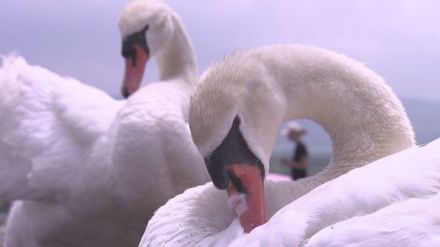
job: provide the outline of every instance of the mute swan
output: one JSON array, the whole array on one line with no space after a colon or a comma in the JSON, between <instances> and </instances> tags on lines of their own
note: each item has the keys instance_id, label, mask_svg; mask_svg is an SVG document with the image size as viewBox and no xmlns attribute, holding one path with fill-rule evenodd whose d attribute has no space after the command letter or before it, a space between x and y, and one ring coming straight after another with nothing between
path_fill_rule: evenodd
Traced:
<instances>
[{"instance_id":1,"label":"mute swan","mask_svg":"<svg viewBox=\"0 0 440 247\"><path fill-rule=\"evenodd\" d=\"M440 202L440 194L427 197L410 199L399 203L394 204L369 215L361 217L354 217L348 220L328 227L314 235L304 246L306 247L321 246L333 247L346 246L440 246L440 217L438 209Z\"/></svg>"},{"instance_id":2,"label":"mute swan","mask_svg":"<svg viewBox=\"0 0 440 247\"><path fill-rule=\"evenodd\" d=\"M398 202L365 216L354 217L327 227L315 234L308 240L304 246L308 247L321 246L335 247L340 246L439 246L440 242L440 212L437 210L440 203L440 192L434 195L410 199L400 202ZM435 167L437 179L429 182L437 182L435 185L438 189L438 171L440 158L437 157L437 163ZM413 163L408 165L410 170L420 168ZM420 163L420 159L425 157L419 156L415 163ZM436 152L439 153L440 148L437 144ZM421 181L411 180L416 184ZM434 152L427 154L430 155L434 154ZM423 181L427 177L422 177Z\"/></svg>"},{"instance_id":3,"label":"mute swan","mask_svg":"<svg viewBox=\"0 0 440 247\"><path fill-rule=\"evenodd\" d=\"M139 89L144 71L145 65L149 57L155 56L159 71L161 81L173 80L177 78L184 82L185 88L192 85L196 72L196 63L190 41L178 15L172 11L169 7L157 0L134 0L124 10L119 21L119 26L123 39L122 54L125 58L125 74L121 91L124 96L127 97Z\"/></svg>"},{"instance_id":4,"label":"mute swan","mask_svg":"<svg viewBox=\"0 0 440 247\"><path fill-rule=\"evenodd\" d=\"M294 45L284 45L257 49L233 55L214 65L204 73L191 98L190 111L190 126L193 139L205 159L208 170L215 186L222 189L228 188L229 193L235 189L246 192L249 209L239 217L245 232L264 222L264 205L267 219L284 206L324 183L350 171L386 156L414 146L414 133L402 105L392 91L379 76L359 63L342 55L314 47ZM231 224L235 214L228 208L226 194L208 184L190 189L171 200L157 211L148 224L140 246L181 246L214 244L222 236L221 232ZM268 171L269 159L279 127L284 120L308 118L321 125L331 137L333 148L333 157L326 169L314 176L295 182L274 183L265 181L265 202L261 192L262 178ZM288 234L290 227L279 231ZM242 172L245 168L252 173Z\"/></svg>"},{"instance_id":5,"label":"mute swan","mask_svg":"<svg viewBox=\"0 0 440 247\"><path fill-rule=\"evenodd\" d=\"M28 65L22 58L6 57L0 72L0 115L5 116L0 123L0 178L0 199L19 200L15 202L8 219L5 240L7 247L90 246L137 246L148 220L156 209L174 195L182 193L185 189L208 181L208 175L204 169L203 160L192 141L187 122L188 103L196 67L191 44L177 15L166 6L158 1L132 1L122 12L119 24L124 41L123 54L129 60L123 88L128 87L129 93L133 93L140 81L139 73L131 77L130 71L139 72L140 68L129 68L140 64L141 52L149 51L149 57L156 56L162 81L145 86L125 101L115 101L100 91L69 78L63 78L40 67ZM148 47L133 54L128 50L135 49L141 36L145 36Z\"/></svg>"},{"instance_id":6,"label":"mute swan","mask_svg":"<svg viewBox=\"0 0 440 247\"><path fill-rule=\"evenodd\" d=\"M414 147L386 157L376 161L366 166L352 171L321 186L279 210L264 226L258 227L242 238L231 244L231 246L256 246L260 245L269 246L301 246L310 238L305 246L346 246L363 244L369 246L391 246L386 243L402 246L414 246L411 242L419 246L427 242L440 241L434 234L439 231L440 221L439 215L429 203L436 202L440 191L440 138L424 147Z\"/></svg>"}]
</instances>

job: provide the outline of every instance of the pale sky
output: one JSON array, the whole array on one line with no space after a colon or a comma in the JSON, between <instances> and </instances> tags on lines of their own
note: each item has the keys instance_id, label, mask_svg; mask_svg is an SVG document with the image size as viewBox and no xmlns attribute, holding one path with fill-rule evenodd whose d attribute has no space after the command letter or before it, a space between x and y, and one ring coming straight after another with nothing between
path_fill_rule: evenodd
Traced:
<instances>
[{"instance_id":1,"label":"pale sky","mask_svg":"<svg viewBox=\"0 0 440 247\"><path fill-rule=\"evenodd\" d=\"M212 63L232 52L255 47L282 43L297 43L310 44L338 51L364 63L385 78L400 97L440 100L440 0L366 0L362 1L344 0L309 0L305 1L283 0L172 0L166 2L181 16L194 46L199 64L199 72L203 71ZM76 78L83 82L99 87L112 95L118 95L123 71L123 60L120 55L121 40L117 26L117 19L121 10L128 1L124 0L75 0L65 1L43 0L1 0L0 5L0 54L16 53L25 57L29 63L41 65L59 74ZM149 65L144 83L157 79L154 66Z\"/></svg>"}]
</instances>

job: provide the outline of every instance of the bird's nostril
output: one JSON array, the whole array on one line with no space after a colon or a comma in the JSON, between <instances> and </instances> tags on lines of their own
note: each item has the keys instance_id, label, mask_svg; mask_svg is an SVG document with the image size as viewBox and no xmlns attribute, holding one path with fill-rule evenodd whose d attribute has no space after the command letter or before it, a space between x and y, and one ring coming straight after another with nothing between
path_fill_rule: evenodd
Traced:
<instances>
[{"instance_id":1,"label":"bird's nostril","mask_svg":"<svg viewBox=\"0 0 440 247\"><path fill-rule=\"evenodd\" d=\"M124 86L121 90L121 93L124 98L128 98L130 95L130 94L127 88L125 87Z\"/></svg>"}]
</instances>

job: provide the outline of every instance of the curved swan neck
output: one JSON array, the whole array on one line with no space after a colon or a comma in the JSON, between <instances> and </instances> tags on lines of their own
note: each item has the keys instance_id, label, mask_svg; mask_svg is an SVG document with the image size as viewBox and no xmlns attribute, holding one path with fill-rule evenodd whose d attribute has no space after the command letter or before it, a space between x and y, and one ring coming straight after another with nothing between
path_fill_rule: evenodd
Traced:
<instances>
[{"instance_id":1,"label":"curved swan neck","mask_svg":"<svg viewBox=\"0 0 440 247\"><path fill-rule=\"evenodd\" d=\"M165 46L157 52L156 57L161 81L165 80L177 78L183 79L183 81L193 84L194 82L197 68L196 61L191 43L178 16L173 13L171 19L173 23L174 32L167 42Z\"/></svg>"},{"instance_id":2,"label":"curved swan neck","mask_svg":"<svg viewBox=\"0 0 440 247\"><path fill-rule=\"evenodd\" d=\"M344 56L325 50L306 46L286 45L263 48L234 55L215 65L202 76L202 81L198 87L198 98L202 99L201 89L205 88L213 102L219 101L215 95L222 94L233 97L226 102L236 102L234 107L229 107L231 112L237 109L239 115L243 118L241 130L250 148L265 164L267 168L279 127L284 120L307 118L322 126L328 133L331 138L334 152L330 166L313 179L313 184L317 182L321 183L338 176L352 169L414 145L414 135L411 125L399 100L381 78L361 64ZM199 149L208 139L201 136L194 140L200 140ZM202 104L195 101L193 112L203 112L196 109ZM225 108L226 103L219 106L211 106L210 112L216 112L215 107Z\"/></svg>"},{"instance_id":3,"label":"curved swan neck","mask_svg":"<svg viewBox=\"0 0 440 247\"><path fill-rule=\"evenodd\" d=\"M415 144L413 131L409 120L402 105L388 85L376 74L358 62L338 54L310 47L294 47L290 49L283 49L287 56L282 57L279 50L261 60L269 65L266 66L267 72L272 74L273 80L283 92L287 106L285 110L284 120L307 118L322 126L327 132L332 140L333 152L333 157L329 168L333 171L345 172L351 169L412 146ZM286 65L286 57L290 59L288 68Z\"/></svg>"},{"instance_id":4,"label":"curved swan neck","mask_svg":"<svg viewBox=\"0 0 440 247\"><path fill-rule=\"evenodd\" d=\"M358 62L338 54L310 47L304 47L300 50L292 51L292 67L283 71L274 67L273 76L283 91L287 105L284 120L303 118L310 119L324 128L329 135L332 142L333 156L328 167L314 179L318 181L320 177L325 181L343 174L352 169L369 163L383 157L415 145L414 134L411 124L401 103L387 84L376 74ZM273 71L269 67L268 71Z\"/></svg>"}]
</instances>

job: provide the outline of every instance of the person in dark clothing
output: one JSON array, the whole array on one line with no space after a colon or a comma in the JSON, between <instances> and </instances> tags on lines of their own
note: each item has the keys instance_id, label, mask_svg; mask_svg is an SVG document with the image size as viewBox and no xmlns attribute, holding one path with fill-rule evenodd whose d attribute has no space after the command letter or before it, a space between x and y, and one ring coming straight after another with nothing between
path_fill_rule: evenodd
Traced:
<instances>
[{"instance_id":1,"label":"person in dark clothing","mask_svg":"<svg viewBox=\"0 0 440 247\"><path fill-rule=\"evenodd\" d=\"M289 124L287 129L286 134L289 140L293 142L295 145L294 151L291 160L285 159L284 158L281 163L291 168L291 176L293 180L297 180L306 177L307 175L308 152L306 147L304 143L302 142L301 138L306 132L304 128L298 124L294 122Z\"/></svg>"},{"instance_id":2,"label":"person in dark clothing","mask_svg":"<svg viewBox=\"0 0 440 247\"><path fill-rule=\"evenodd\" d=\"M306 146L300 139L296 141L296 148L295 148L293 156L291 160L293 163L291 167L291 176L293 180L295 180L306 177L307 175L307 170L308 152Z\"/></svg>"}]
</instances>

